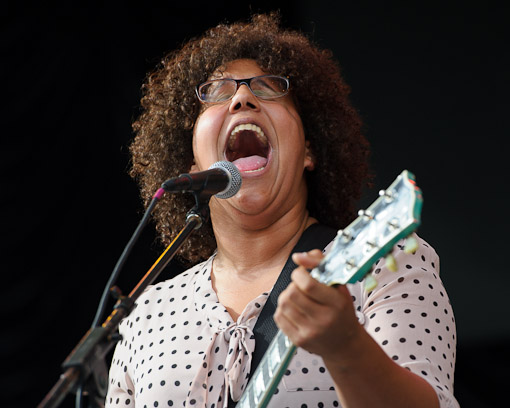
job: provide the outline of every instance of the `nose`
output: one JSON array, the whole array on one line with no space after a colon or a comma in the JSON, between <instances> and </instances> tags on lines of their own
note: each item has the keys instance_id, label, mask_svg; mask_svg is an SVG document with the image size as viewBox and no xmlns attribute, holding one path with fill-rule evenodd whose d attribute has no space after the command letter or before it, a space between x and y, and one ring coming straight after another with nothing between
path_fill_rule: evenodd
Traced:
<instances>
[{"instance_id":1,"label":"nose","mask_svg":"<svg viewBox=\"0 0 510 408\"><path fill-rule=\"evenodd\" d=\"M260 102L258 98L254 95L246 84L241 84L238 88L236 94L232 97L231 102L229 108L229 112L234 113L243 110L251 110L258 111L260 108Z\"/></svg>"}]
</instances>

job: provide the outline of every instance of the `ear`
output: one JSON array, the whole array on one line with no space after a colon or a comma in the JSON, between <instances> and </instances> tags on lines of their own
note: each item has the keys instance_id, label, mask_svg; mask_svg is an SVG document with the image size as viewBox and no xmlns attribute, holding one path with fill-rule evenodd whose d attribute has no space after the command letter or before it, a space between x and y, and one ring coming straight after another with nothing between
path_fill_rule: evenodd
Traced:
<instances>
[{"instance_id":1,"label":"ear","mask_svg":"<svg viewBox=\"0 0 510 408\"><path fill-rule=\"evenodd\" d=\"M306 139L305 146L305 153L304 164L304 168L310 171L314 171L315 165L316 160L314 155L310 147L310 142Z\"/></svg>"}]
</instances>

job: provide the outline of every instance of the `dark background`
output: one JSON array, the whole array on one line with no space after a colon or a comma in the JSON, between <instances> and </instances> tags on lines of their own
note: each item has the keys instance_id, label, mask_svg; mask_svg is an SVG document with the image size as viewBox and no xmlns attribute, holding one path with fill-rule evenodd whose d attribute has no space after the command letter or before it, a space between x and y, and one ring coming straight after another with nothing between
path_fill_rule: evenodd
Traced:
<instances>
[{"instance_id":1,"label":"dark background","mask_svg":"<svg viewBox=\"0 0 510 408\"><path fill-rule=\"evenodd\" d=\"M458 336L456 395L462 407L494 407L505 390L509 359L510 331L507 296L510 280L506 263L508 226L508 115L509 105L508 11L498 3L399 6L390 2L314 2L218 2L208 5L192 2L128 5L118 2L81 6L71 2L62 6L23 6L7 3L3 5L1 30L2 110L1 162L2 166L2 266L0 359L2 367L0 407L33 407L43 398L60 376L60 365L91 324L100 297L109 275L143 213L136 187L126 174L129 165L126 147L132 136L130 125L136 115L141 85L146 75L166 53L216 23L247 18L251 12L281 9L283 25L304 31L320 45L332 49L352 90L352 99L366 122L367 136L373 147L372 163L377 175L374 191L367 191L360 205L368 205L405 167L415 173L425 197L421 234L440 254L442 275L456 313ZM118 283L126 294L132 289L163 249L155 243L152 224L145 230ZM162 273L161 280L173 275L177 266ZM61 406L74 406L71 396Z\"/></svg>"}]
</instances>

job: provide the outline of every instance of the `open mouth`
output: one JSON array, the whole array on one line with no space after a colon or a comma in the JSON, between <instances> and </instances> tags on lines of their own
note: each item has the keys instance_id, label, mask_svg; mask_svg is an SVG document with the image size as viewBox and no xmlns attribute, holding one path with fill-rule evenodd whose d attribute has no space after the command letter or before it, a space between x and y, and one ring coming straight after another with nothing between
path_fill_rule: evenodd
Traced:
<instances>
[{"instance_id":1,"label":"open mouth","mask_svg":"<svg viewBox=\"0 0 510 408\"><path fill-rule=\"evenodd\" d=\"M240 171L249 172L262 170L267 164L270 147L267 138L261 128L254 124L242 124L235 127L231 133L227 145L225 156L228 161L233 162Z\"/></svg>"}]
</instances>

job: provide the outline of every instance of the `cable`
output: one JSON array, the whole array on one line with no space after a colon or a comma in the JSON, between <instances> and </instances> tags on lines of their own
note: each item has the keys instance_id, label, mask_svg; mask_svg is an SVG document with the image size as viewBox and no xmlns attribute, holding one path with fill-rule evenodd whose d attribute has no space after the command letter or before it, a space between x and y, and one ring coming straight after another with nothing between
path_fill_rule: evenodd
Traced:
<instances>
[{"instance_id":1,"label":"cable","mask_svg":"<svg viewBox=\"0 0 510 408\"><path fill-rule=\"evenodd\" d=\"M98 326L107 304L111 289L115 283L120 273L120 272L139 237L144 228L149 221L150 215L158 201L164 193L164 191L161 187L154 195L151 202L148 207L129 241L123 251L117 262L105 287L95 316L91 326L92 328Z\"/></svg>"}]
</instances>

